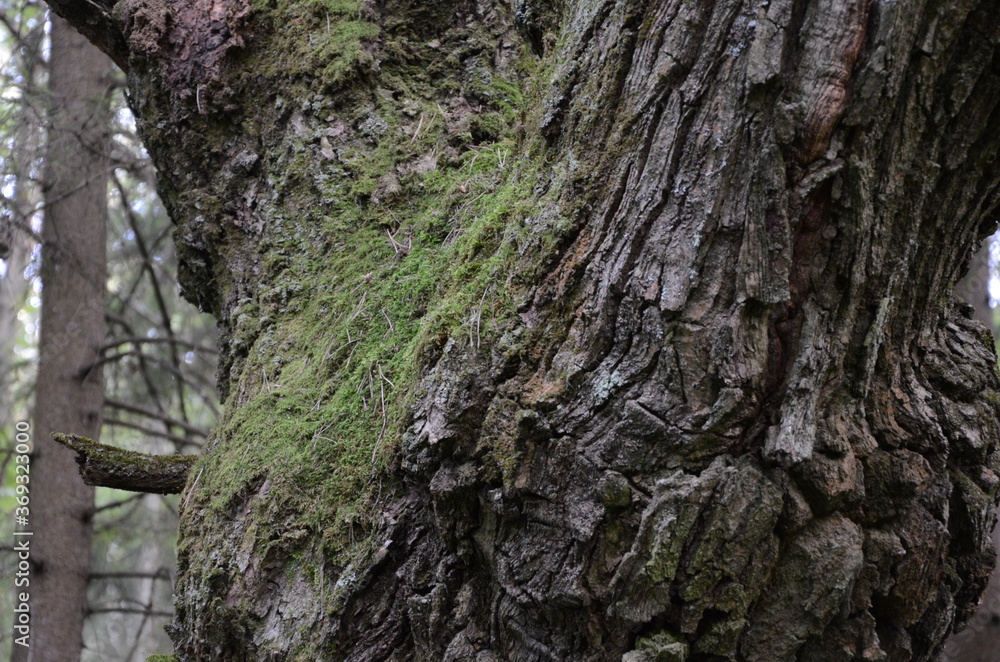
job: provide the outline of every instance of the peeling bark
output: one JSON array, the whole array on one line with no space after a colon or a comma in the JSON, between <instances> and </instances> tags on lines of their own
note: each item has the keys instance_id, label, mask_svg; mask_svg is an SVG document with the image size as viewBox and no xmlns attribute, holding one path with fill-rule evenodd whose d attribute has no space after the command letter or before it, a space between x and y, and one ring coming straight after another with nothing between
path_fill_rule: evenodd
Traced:
<instances>
[{"instance_id":1,"label":"peeling bark","mask_svg":"<svg viewBox=\"0 0 1000 662\"><path fill-rule=\"evenodd\" d=\"M990 533L997 496L998 378L987 334L951 295L974 246L990 230L998 203L1000 21L989 2L661 2L465 3L252 4L218 2L219 50L201 48L203 32L138 18L154 5L121 3L119 21L128 40L131 98L178 229L185 293L221 318L226 416L200 464L183 516L174 640L179 658L242 660L913 660L933 660L951 629L968 618L993 566Z\"/></svg>"}]
</instances>

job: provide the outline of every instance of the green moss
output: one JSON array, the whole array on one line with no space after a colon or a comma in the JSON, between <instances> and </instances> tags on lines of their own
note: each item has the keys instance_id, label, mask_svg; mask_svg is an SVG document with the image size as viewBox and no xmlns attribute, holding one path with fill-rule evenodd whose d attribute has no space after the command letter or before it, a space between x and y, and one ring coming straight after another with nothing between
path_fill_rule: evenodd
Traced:
<instances>
[{"instance_id":1,"label":"green moss","mask_svg":"<svg viewBox=\"0 0 1000 662\"><path fill-rule=\"evenodd\" d=\"M434 360L449 337L476 347L490 345L514 314L519 285L516 276L536 203L537 176L514 156L525 148L509 136L514 128L491 119L498 142L470 147L450 161L420 168L451 139L436 103L417 105L410 115L377 98L367 115L354 118L351 138L323 144L325 126L310 112L306 132L288 136L284 150L266 173L278 202L265 211L270 225L262 238L261 254L266 255L256 296L242 300L232 314L231 346L240 356L231 373L239 376L210 450L201 463L198 501L210 504L203 516L223 519L249 502L252 522L284 520L278 535L249 523L248 534L262 536L253 545L259 555L297 549L306 532L321 537L326 556L342 569L370 555L365 523L372 521L382 476L400 441L422 366ZM389 203L371 201L388 174L396 178L400 191ZM373 117L380 118L380 131L364 135L360 128ZM416 135L413 116L424 118Z\"/></svg>"},{"instance_id":2,"label":"green moss","mask_svg":"<svg viewBox=\"0 0 1000 662\"><path fill-rule=\"evenodd\" d=\"M288 509L301 514L291 527L323 532L331 554L346 564L350 555L342 542L352 534L352 521L367 505L369 480L383 471L398 443L421 364L451 336L478 347L492 342L501 321L513 315L516 288L503 287L517 258L516 237L530 194L531 178L512 170L505 172L513 145L503 144L469 154L452 173L433 173L415 182L423 195L405 202L410 222L394 241L378 210L355 209L360 225L345 232L341 218L317 220L341 238L319 257L299 244L290 259L272 262L289 283L311 282L310 292L290 290L280 279L261 293L263 315L273 306L284 315L281 328L261 331L248 349L248 360L235 390L241 405L227 409L208 458L202 488L212 494L212 506L222 516L242 494L245 486L266 477L271 483L270 496L255 506L266 520ZM254 327L250 322L240 324L242 343ZM248 304L246 315L257 309Z\"/></svg>"},{"instance_id":3,"label":"green moss","mask_svg":"<svg viewBox=\"0 0 1000 662\"><path fill-rule=\"evenodd\" d=\"M1000 392L995 391L991 390L985 390L982 395L982 397L995 407L1000 407Z\"/></svg>"},{"instance_id":4,"label":"green moss","mask_svg":"<svg viewBox=\"0 0 1000 662\"><path fill-rule=\"evenodd\" d=\"M169 494L181 492L188 473L196 458L190 455L151 455L98 443L88 438L72 434L52 433L52 439L77 453L81 473L86 483L90 484L135 491Z\"/></svg>"},{"instance_id":5,"label":"green moss","mask_svg":"<svg viewBox=\"0 0 1000 662\"><path fill-rule=\"evenodd\" d=\"M229 577L247 568L293 567L309 580L325 610L334 611L380 550L373 533L380 509L396 490L390 471L423 375L450 343L479 352L506 346L499 354L516 354L527 340L517 330L516 313L533 273L558 246L569 222L541 210L542 163L523 128L524 85L535 85L530 57L499 74L471 34L454 27L441 31L440 8L416 6L406 9L433 26L433 39L394 26L394 16L382 16L382 29L367 20L358 2L255 0L253 22L280 25L271 37L233 54L228 79L202 93L203 112L191 113L188 133L200 141L172 169L167 185L181 191L171 203L187 264L189 289L201 292L206 307L221 313L225 350L221 369L227 407L183 501L181 596L214 623L199 630L210 640L213 626L220 640L254 618L209 605ZM153 118L180 101L153 98L146 107ZM272 98L258 99L257 89L274 90ZM167 142L176 137L157 133L152 139Z\"/></svg>"},{"instance_id":6,"label":"green moss","mask_svg":"<svg viewBox=\"0 0 1000 662\"><path fill-rule=\"evenodd\" d=\"M309 0L306 5L312 8L318 13L328 14L332 17L357 17L360 13L359 3L355 0Z\"/></svg>"},{"instance_id":7,"label":"green moss","mask_svg":"<svg viewBox=\"0 0 1000 662\"><path fill-rule=\"evenodd\" d=\"M358 75L372 71L377 65L373 54L364 46L379 38L380 30L376 24L363 19L360 3L350 0L308 0L304 2L276 2L272 0L253 0L254 21L280 26L277 31L280 37L267 44L258 44L264 48L241 54L240 59L247 63L246 70L272 78L320 78L328 87L345 85Z\"/></svg>"}]
</instances>

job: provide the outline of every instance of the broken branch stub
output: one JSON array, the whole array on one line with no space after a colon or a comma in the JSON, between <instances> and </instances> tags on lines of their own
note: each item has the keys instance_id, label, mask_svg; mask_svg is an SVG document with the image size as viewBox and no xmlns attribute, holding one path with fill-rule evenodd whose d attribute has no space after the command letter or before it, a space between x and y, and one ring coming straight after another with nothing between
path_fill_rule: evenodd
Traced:
<instances>
[{"instance_id":1,"label":"broken branch stub","mask_svg":"<svg viewBox=\"0 0 1000 662\"><path fill-rule=\"evenodd\" d=\"M136 492L163 494L176 494L183 490L190 470L198 457L191 455L152 455L121 449L96 442L88 438L72 434L53 433L52 438L76 453L81 475L87 485L107 487Z\"/></svg>"}]
</instances>

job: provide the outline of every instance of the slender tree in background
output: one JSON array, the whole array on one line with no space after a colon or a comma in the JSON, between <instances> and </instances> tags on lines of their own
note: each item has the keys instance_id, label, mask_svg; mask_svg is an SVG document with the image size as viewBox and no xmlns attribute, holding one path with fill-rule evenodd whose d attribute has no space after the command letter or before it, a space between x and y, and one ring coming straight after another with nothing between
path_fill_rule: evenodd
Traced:
<instances>
[{"instance_id":1,"label":"slender tree in background","mask_svg":"<svg viewBox=\"0 0 1000 662\"><path fill-rule=\"evenodd\" d=\"M956 294L964 301L971 305L974 310L974 317L995 334L993 310L990 305L990 298L989 283L991 276L990 262L991 244L996 238L992 237L984 243L971 259L968 270L965 276L956 287Z\"/></svg>"},{"instance_id":2,"label":"slender tree in background","mask_svg":"<svg viewBox=\"0 0 1000 662\"><path fill-rule=\"evenodd\" d=\"M0 44L11 56L3 70L2 133L3 193L0 226L0 251L5 272L0 277L0 437L4 453L0 476L13 476L15 423L29 420L30 383L34 374L29 358L16 352L26 348L26 330L19 316L32 292L31 279L25 274L37 241L34 227L39 199L38 174L44 142L42 123L45 113L43 42L45 33L42 11L29 5L14 13L2 7L4 32ZM9 610L0 612L0 641L7 645L0 647L0 655L5 659L11 656L12 619ZM13 554L3 554L4 576L15 576L16 560ZM2 593L6 603L14 601L14 585ZM13 655L13 660L25 659L27 651L21 650ZM11 530L3 527L5 535Z\"/></svg>"},{"instance_id":3,"label":"slender tree in background","mask_svg":"<svg viewBox=\"0 0 1000 662\"><path fill-rule=\"evenodd\" d=\"M110 443L147 452L196 452L214 418L214 323L179 299L176 289L176 261L169 238L170 224L153 191L154 175L118 93L111 102L116 112L105 132L112 137L108 231L108 331L95 367L103 367L106 405L102 435ZM10 248L0 280L0 296L6 297L0 321L11 332L0 339L0 362L16 369L2 371L3 395L11 405L0 412L5 424L0 434L13 434L15 420L25 420L34 386L37 310L33 302L22 306L26 292L38 287L36 233L46 207L41 202L42 157L48 101L43 54L48 54L46 8L30 2L0 3L4 51L12 55L3 68L4 93L0 128L4 218L0 228L0 244ZM93 518L94 531L83 661L139 661L150 653L169 649L162 626L170 614L177 499L98 489ZM12 647L9 613L0 609L0 656L23 659L21 647ZM17 562L8 545L0 545L5 574ZM16 590L12 583L0 597L4 604L14 602ZM12 456L6 444L1 468L8 468ZM117 74L104 81L119 88L122 78ZM9 539L8 520L0 522L2 537ZM13 486L13 470L0 496Z\"/></svg>"},{"instance_id":4,"label":"slender tree in background","mask_svg":"<svg viewBox=\"0 0 1000 662\"><path fill-rule=\"evenodd\" d=\"M33 431L35 444L31 462L32 559L34 566L31 578L32 616L31 659L67 662L80 659L83 642L83 625L86 614L94 506L94 489L73 478L78 473L74 457L48 438L52 431L79 430L81 434L99 436L104 398L103 372L98 362L105 337L105 308L107 185L110 168L108 138L109 60L59 17L52 19L49 76L51 103L46 138L44 189L45 215L42 231L42 298L38 372Z\"/></svg>"},{"instance_id":5,"label":"slender tree in background","mask_svg":"<svg viewBox=\"0 0 1000 662\"><path fill-rule=\"evenodd\" d=\"M55 0L52 5L128 70L130 98L177 229L183 291L221 321L223 417L183 495L173 641L182 660L749 660L933 660L953 626L967 620L994 563L990 534L997 492L1000 385L993 350L953 293L973 248L992 230L998 204L1000 128L1000 18L991 2L777 0L494 2L217 2L213 4Z\"/></svg>"},{"instance_id":6,"label":"slender tree in background","mask_svg":"<svg viewBox=\"0 0 1000 662\"><path fill-rule=\"evenodd\" d=\"M20 371L14 349L17 345L23 330L15 312L22 308L30 291L30 280L24 276L24 272L30 259L33 242L17 229L10 227L6 254L0 256L4 260L6 272L0 280L0 310L4 311L0 321L0 413L0 429L9 430L13 429L17 409L14 405L14 391L18 385L15 377Z\"/></svg>"}]
</instances>

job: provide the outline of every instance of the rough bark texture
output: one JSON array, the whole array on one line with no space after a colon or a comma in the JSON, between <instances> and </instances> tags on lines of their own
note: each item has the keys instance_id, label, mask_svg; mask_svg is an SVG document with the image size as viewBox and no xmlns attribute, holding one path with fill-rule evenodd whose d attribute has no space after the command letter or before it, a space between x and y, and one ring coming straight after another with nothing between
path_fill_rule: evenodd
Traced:
<instances>
[{"instance_id":1,"label":"rough bark texture","mask_svg":"<svg viewBox=\"0 0 1000 662\"><path fill-rule=\"evenodd\" d=\"M219 316L224 332L221 380L227 409L185 498L173 639L182 660L810 660L930 660L954 625L966 620L993 567L991 531L997 489L998 379L984 330L953 297L953 287L998 206L1000 19L989 2L762 1L342 2L128 0L114 10L126 43L132 101L176 222L186 294Z\"/></svg>"},{"instance_id":2,"label":"rough bark texture","mask_svg":"<svg viewBox=\"0 0 1000 662\"><path fill-rule=\"evenodd\" d=\"M101 369L95 367L104 339L105 284L106 276L105 241L107 168L108 86L103 78L111 67L106 57L61 19L52 23L49 84L52 95L46 143L46 168L44 181L45 215L42 232L42 274L43 294L30 481L31 547L31 659L71 662L79 659L83 644L83 624L87 608L86 592L89 574L94 491L79 480L73 454L48 438L54 430L71 430L97 438L101 425L104 390Z\"/></svg>"}]
</instances>

